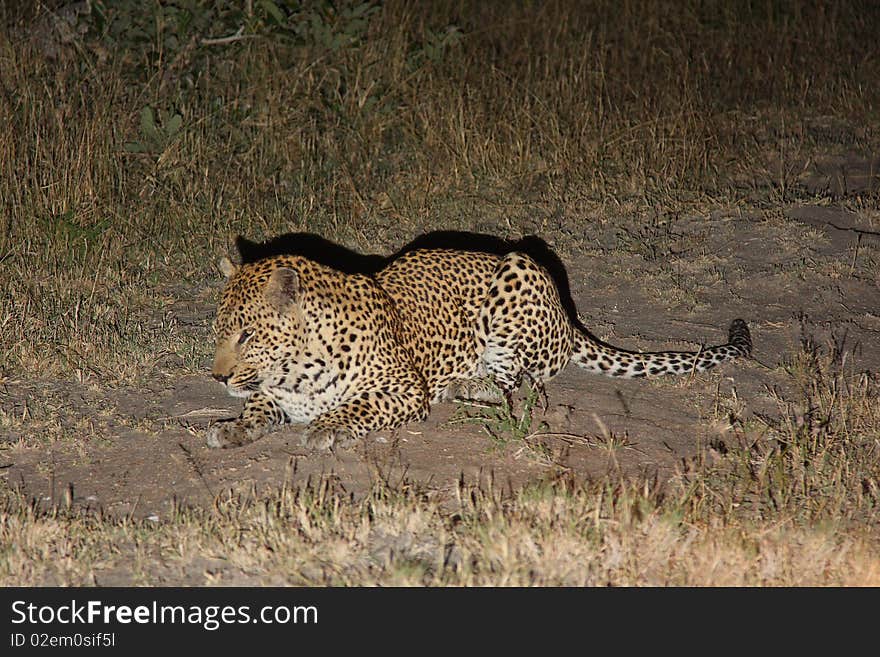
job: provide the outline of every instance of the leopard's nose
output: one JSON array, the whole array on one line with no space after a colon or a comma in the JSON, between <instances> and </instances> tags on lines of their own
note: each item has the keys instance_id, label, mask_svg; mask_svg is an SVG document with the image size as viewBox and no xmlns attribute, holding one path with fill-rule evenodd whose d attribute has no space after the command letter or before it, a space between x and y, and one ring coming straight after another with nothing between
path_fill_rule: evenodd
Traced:
<instances>
[{"instance_id":1,"label":"leopard's nose","mask_svg":"<svg viewBox=\"0 0 880 657\"><path fill-rule=\"evenodd\" d=\"M212 373L212 377L219 382L225 384L228 380L230 375L226 375L218 373Z\"/></svg>"}]
</instances>

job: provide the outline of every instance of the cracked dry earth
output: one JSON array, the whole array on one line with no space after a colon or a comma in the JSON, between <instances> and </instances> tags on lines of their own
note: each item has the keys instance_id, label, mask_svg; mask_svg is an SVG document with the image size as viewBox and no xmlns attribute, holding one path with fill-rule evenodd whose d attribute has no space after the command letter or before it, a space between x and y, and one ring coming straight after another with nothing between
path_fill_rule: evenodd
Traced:
<instances>
[{"instance_id":1,"label":"cracked dry earth","mask_svg":"<svg viewBox=\"0 0 880 657\"><path fill-rule=\"evenodd\" d=\"M230 489L245 493L330 475L342 489L358 497L378 480L413 481L441 496L451 495L459 480L508 488L570 472L576 478L598 477L611 471L668 479L692 460L731 441L750 419L759 431L762 418L773 417L795 392L781 366L794 359L806 337L825 347L842 346L848 369L876 371L880 365L880 231L877 214L852 212L837 206L802 206L756 217L733 211L679 221L652 242L663 250L654 256L620 248L624 235L591 223L580 247L558 252L567 267L571 295L587 327L599 337L621 347L646 350L687 349L723 342L731 319L741 317L749 322L754 344L753 360L731 362L709 373L691 377L625 381L593 376L572 365L546 387L546 408L539 403L526 440L495 441L480 423L461 419L478 411L449 404L436 405L428 421L370 437L351 449L316 455L296 446L291 434L280 431L241 449L211 450L205 446L205 428L212 420L237 414L241 405L210 378L208 361L202 372L177 375L158 373L138 386L109 388L94 381L7 380L0 385L0 472L8 485L47 505L70 504L136 517L166 518L176 504L203 505ZM172 309L209 340L213 304L182 294ZM205 283L219 291L220 281Z\"/></svg>"}]
</instances>

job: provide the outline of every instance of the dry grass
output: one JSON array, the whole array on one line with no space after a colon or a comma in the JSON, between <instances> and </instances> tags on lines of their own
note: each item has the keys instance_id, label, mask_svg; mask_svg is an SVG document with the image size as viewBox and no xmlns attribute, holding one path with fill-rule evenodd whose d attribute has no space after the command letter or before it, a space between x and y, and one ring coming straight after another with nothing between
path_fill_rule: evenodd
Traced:
<instances>
[{"instance_id":1,"label":"dry grass","mask_svg":"<svg viewBox=\"0 0 880 657\"><path fill-rule=\"evenodd\" d=\"M740 443L713 464L703 463L665 485L627 480L606 480L575 487L562 479L504 495L489 482L478 488L459 486L453 502L440 503L433 493L415 490L403 482L393 487L378 483L365 499L355 501L326 478L307 486L264 495L228 494L217 499L212 509L179 509L168 522L108 518L59 509L46 513L7 490L0 519L0 584L108 585L112 584L483 585L880 585L880 381L864 374L846 375L831 356L809 351L795 364L805 413L781 401L781 422L737 429Z\"/></svg>"},{"instance_id":2,"label":"dry grass","mask_svg":"<svg viewBox=\"0 0 880 657\"><path fill-rule=\"evenodd\" d=\"M287 42L266 28L255 38L213 47L191 41L170 49L165 26L133 49L103 37L95 26L50 57L35 28L47 10L0 7L0 223L0 377L60 377L111 383L148 378L175 356L174 372L198 370L209 355L203 327L185 331L163 310L178 293L212 295L213 263L239 233L258 240L294 231L316 232L359 250L388 251L425 230L458 228L514 236L537 231L563 249L577 249L582 221L625 222L719 206L761 207L795 198L798 169L816 153L853 148L876 153L880 145L878 11L871 3L679 2L410 3L391 0L370 16L364 28L337 50L308 37ZM161 525L39 512L7 491L0 520L0 584L185 582L328 584L880 584L877 522L880 407L876 377L843 373L841 364L809 348L790 368L802 391L802 406L781 403L780 418L737 428L742 442L716 464L703 464L664 488L630 482L601 482L583 488L541 487L506 498L490 491L461 490L459 508L440 507L424 494L379 488L366 500L351 503L325 483L260 499L223 499L211 510L182 511L174 521ZM181 128L151 142L140 126L144 107L152 107L163 130L180 114ZM338 18L335 34L352 28Z\"/></svg>"},{"instance_id":3,"label":"dry grass","mask_svg":"<svg viewBox=\"0 0 880 657\"><path fill-rule=\"evenodd\" d=\"M368 250L393 248L428 228L475 228L476 215L486 228L516 236L536 220L543 235L569 231L577 241L577 221L684 212L698 203L733 204L757 190L766 197L792 194L786 162L801 162L817 148L816 119L832 115L855 127L846 146L876 147L877 94L875 44L876 8L838 10L838 3L815 6L696 4L542 3L540 7L445 3L414 4L389 1L371 19L357 41L337 51L265 37L160 56L164 42L158 32L135 53L112 50L93 32L51 60L32 26L41 18L7 11L0 44L3 72L0 99L0 182L4 227L0 234L4 299L0 321L3 370L134 378L142 375L156 349L204 355L198 346L182 345L161 321L162 283L205 280L236 233L258 239L304 229ZM143 108L182 116L182 126L171 138L150 141L139 128ZM464 35L430 60L426 49L452 25ZM768 157L782 162L782 171L768 171ZM125 150L130 143L143 143L144 153ZM157 310L150 322L142 309L151 305Z\"/></svg>"}]
</instances>

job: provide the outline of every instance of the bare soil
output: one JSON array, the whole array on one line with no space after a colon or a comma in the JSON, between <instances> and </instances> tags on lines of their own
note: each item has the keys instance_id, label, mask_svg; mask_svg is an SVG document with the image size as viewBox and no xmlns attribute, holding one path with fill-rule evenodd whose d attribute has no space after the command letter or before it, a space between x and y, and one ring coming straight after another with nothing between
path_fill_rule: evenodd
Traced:
<instances>
[{"instance_id":1,"label":"bare soil","mask_svg":"<svg viewBox=\"0 0 880 657\"><path fill-rule=\"evenodd\" d=\"M380 480L413 482L443 497L451 494L460 479L512 488L565 473L584 479L614 471L666 480L692 460L723 449L742 422L768 422L789 394L781 370L806 339L837 346L854 371L880 369L880 275L877 270L880 229L876 216L853 212L840 205L794 205L783 211L749 215L734 209L658 225L656 233L635 241L596 222L558 226L559 234L578 235L578 243L554 245L566 266L572 298L588 328L597 336L619 346L644 350L687 349L724 342L729 321L740 316L748 321L754 342L753 360L728 364L711 373L678 379L620 381L593 376L572 365L546 387L546 408L538 408L526 440L494 440L479 422L461 422L463 415L477 411L445 403L434 408L429 421L370 437L352 449L318 454L295 446L290 434L280 431L242 449L208 450L204 435L208 422L237 414L241 404L210 379L207 360L202 373L176 374L171 354L168 367L136 386L103 386L96 381L8 380L0 387L0 410L12 421L1 427L2 473L8 484L46 505L70 504L120 516L167 518L177 505L206 505L228 488L246 493L329 475L356 498ZM180 330L201 331L208 342L214 295L183 289L169 310ZM806 190L858 192L877 188L877 174L841 179L830 160L806 174ZM216 294L221 281L204 282ZM867 187L855 190L845 187L862 181Z\"/></svg>"}]
</instances>

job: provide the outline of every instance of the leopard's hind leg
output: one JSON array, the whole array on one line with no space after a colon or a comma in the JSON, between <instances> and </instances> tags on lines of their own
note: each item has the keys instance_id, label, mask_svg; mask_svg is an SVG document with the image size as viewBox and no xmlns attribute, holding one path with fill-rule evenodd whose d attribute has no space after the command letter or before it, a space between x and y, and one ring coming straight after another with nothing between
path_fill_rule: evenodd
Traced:
<instances>
[{"instance_id":1,"label":"leopard's hind leg","mask_svg":"<svg viewBox=\"0 0 880 657\"><path fill-rule=\"evenodd\" d=\"M524 375L539 384L554 378L567 363L571 356L573 329L560 300L556 285L549 273L527 255L520 253L510 253L500 261L480 310L477 332L482 367L504 393L509 394L518 386Z\"/></svg>"}]
</instances>

